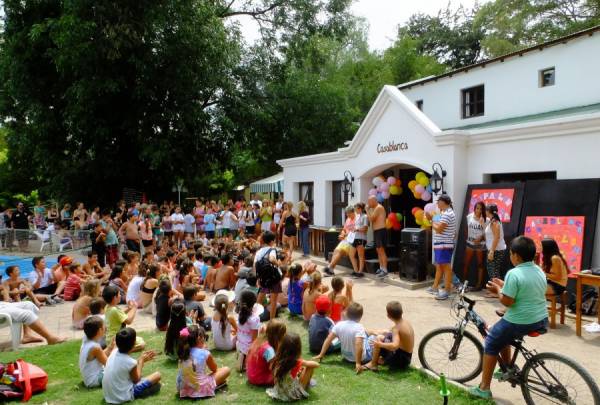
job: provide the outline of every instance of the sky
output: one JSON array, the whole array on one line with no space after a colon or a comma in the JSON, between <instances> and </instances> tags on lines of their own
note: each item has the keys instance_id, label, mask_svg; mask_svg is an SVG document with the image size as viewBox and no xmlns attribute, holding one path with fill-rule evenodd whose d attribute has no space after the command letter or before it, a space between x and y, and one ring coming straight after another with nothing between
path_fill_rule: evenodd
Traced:
<instances>
[{"instance_id":1,"label":"sky","mask_svg":"<svg viewBox=\"0 0 600 405\"><path fill-rule=\"evenodd\" d=\"M396 35L398 25L407 21L411 15L418 13L436 15L439 10L446 7L450 1L452 8L455 8L462 4L465 8L471 8L477 0L356 0L351 8L353 14L365 18L369 25L369 43L371 48L377 50L383 50L390 46ZM251 43L258 37L257 27L253 21L248 17L238 19L242 26L242 31L247 41ZM480 5L486 0L479 0Z\"/></svg>"}]
</instances>

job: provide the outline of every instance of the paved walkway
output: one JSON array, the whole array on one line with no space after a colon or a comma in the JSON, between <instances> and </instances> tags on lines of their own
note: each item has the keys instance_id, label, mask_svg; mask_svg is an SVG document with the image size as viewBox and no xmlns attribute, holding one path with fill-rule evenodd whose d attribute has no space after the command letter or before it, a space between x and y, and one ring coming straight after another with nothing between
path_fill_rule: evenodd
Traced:
<instances>
[{"instance_id":1,"label":"paved walkway","mask_svg":"<svg viewBox=\"0 0 600 405\"><path fill-rule=\"evenodd\" d=\"M405 317L413 323L416 335L414 363L418 365L417 347L422 337L432 329L443 326L453 326L455 322L450 313L451 301L437 301L423 290L411 291L384 283L369 276L359 280L354 280L354 298L364 306L363 324L368 328L386 328L390 325L385 313L385 306L388 301L398 300L403 304ZM573 358L587 369L596 379L600 381L600 334L589 334L584 331L581 338L576 337L574 320L568 318L565 325L560 325L546 335L536 338L527 338L526 343L528 348L534 348L540 351L550 351L564 354ZM73 330L71 326L71 314L72 302L41 309L41 319L52 332L70 339L78 339L82 337L82 332ZM519 388L514 389L508 384L495 382L492 387L497 402L503 404L522 404L523 400ZM477 300L476 309L483 318L491 322L497 319L494 310L502 306L496 301L483 298L483 294L475 293L468 295ZM154 330L154 320L150 315L139 312L132 326L138 330ZM0 341L5 347L9 339L8 328L0 329ZM338 266L336 273L341 274L351 271ZM325 283L329 285L331 278L325 278ZM204 309L208 309L207 303Z\"/></svg>"}]
</instances>

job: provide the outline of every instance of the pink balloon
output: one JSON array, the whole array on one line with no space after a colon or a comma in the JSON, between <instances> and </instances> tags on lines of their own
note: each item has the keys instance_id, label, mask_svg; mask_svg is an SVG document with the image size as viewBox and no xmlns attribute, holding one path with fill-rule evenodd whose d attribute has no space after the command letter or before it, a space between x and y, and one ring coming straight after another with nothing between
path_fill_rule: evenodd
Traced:
<instances>
[{"instance_id":1,"label":"pink balloon","mask_svg":"<svg viewBox=\"0 0 600 405\"><path fill-rule=\"evenodd\" d=\"M435 205L433 203L429 203L425 205L424 210L427 213L431 213L435 211ZM423 196L422 197L423 199Z\"/></svg>"},{"instance_id":2,"label":"pink balloon","mask_svg":"<svg viewBox=\"0 0 600 405\"><path fill-rule=\"evenodd\" d=\"M390 193L388 191L384 191L381 193L384 199L386 199L390 197Z\"/></svg>"},{"instance_id":3,"label":"pink balloon","mask_svg":"<svg viewBox=\"0 0 600 405\"><path fill-rule=\"evenodd\" d=\"M432 194L427 191L424 191L421 195L421 199L424 201L428 201L430 200L432 196L430 195Z\"/></svg>"},{"instance_id":4,"label":"pink balloon","mask_svg":"<svg viewBox=\"0 0 600 405\"><path fill-rule=\"evenodd\" d=\"M376 190L378 189L372 188L374 189L370 189L368 193L369 196L376 196L378 191Z\"/></svg>"},{"instance_id":5,"label":"pink balloon","mask_svg":"<svg viewBox=\"0 0 600 405\"><path fill-rule=\"evenodd\" d=\"M381 183L379 187L379 190L382 192L388 192L390 187L388 183Z\"/></svg>"},{"instance_id":6,"label":"pink balloon","mask_svg":"<svg viewBox=\"0 0 600 405\"><path fill-rule=\"evenodd\" d=\"M420 193L418 194L422 194L426 191L424 187L424 186L420 185L422 184L417 184L415 187L415 192Z\"/></svg>"},{"instance_id":7,"label":"pink balloon","mask_svg":"<svg viewBox=\"0 0 600 405\"><path fill-rule=\"evenodd\" d=\"M395 184L396 182L396 178L392 177L394 176L389 176L391 177L388 177L387 182L389 186L390 184L390 186Z\"/></svg>"}]
</instances>

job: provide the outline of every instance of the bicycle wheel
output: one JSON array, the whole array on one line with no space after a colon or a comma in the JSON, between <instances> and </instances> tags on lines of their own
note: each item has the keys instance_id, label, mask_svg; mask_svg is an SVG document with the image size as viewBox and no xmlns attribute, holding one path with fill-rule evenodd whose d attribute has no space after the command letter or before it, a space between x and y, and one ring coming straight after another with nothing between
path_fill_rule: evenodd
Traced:
<instances>
[{"instance_id":1,"label":"bicycle wheel","mask_svg":"<svg viewBox=\"0 0 600 405\"><path fill-rule=\"evenodd\" d=\"M439 375L442 373L449 379L463 383L473 379L479 375L482 369L483 347L479 339L469 332L465 330L462 336L456 334L457 328L447 327L437 329L432 331L424 337L419 346L419 359L423 367ZM457 344L455 356L450 355Z\"/></svg>"},{"instance_id":2,"label":"bicycle wheel","mask_svg":"<svg viewBox=\"0 0 600 405\"><path fill-rule=\"evenodd\" d=\"M600 391L593 377L580 365L573 360L557 353L539 353L531 358L525 365L522 371L523 382L521 388L523 396L527 404L573 404L600 405Z\"/></svg>"}]
</instances>

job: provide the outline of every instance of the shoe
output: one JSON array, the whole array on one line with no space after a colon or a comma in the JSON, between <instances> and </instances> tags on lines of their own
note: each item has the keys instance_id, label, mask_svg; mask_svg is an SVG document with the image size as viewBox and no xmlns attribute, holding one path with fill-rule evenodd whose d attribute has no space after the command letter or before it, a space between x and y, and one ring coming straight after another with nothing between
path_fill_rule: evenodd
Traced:
<instances>
[{"instance_id":1,"label":"shoe","mask_svg":"<svg viewBox=\"0 0 600 405\"><path fill-rule=\"evenodd\" d=\"M351 277L354 279L357 279L361 277L360 273L352 271L354 272L351 273Z\"/></svg>"},{"instance_id":2,"label":"shoe","mask_svg":"<svg viewBox=\"0 0 600 405\"><path fill-rule=\"evenodd\" d=\"M445 300L449 298L449 297L448 293L444 290L440 289L435 297L436 300Z\"/></svg>"},{"instance_id":3,"label":"shoe","mask_svg":"<svg viewBox=\"0 0 600 405\"><path fill-rule=\"evenodd\" d=\"M378 268L375 273L375 275L378 275L382 272L384 271L380 268Z\"/></svg>"},{"instance_id":4,"label":"shoe","mask_svg":"<svg viewBox=\"0 0 600 405\"><path fill-rule=\"evenodd\" d=\"M53 306L57 303L55 301L50 298L47 298L45 302L45 305L48 306Z\"/></svg>"},{"instance_id":5,"label":"shoe","mask_svg":"<svg viewBox=\"0 0 600 405\"><path fill-rule=\"evenodd\" d=\"M363 278L365 276L364 272L357 272L357 277L359 278Z\"/></svg>"},{"instance_id":6,"label":"shoe","mask_svg":"<svg viewBox=\"0 0 600 405\"><path fill-rule=\"evenodd\" d=\"M438 289L434 289L433 287L429 287L424 291L432 295L437 295L438 293Z\"/></svg>"},{"instance_id":7,"label":"shoe","mask_svg":"<svg viewBox=\"0 0 600 405\"><path fill-rule=\"evenodd\" d=\"M468 392L473 396L485 399L490 399L492 398L492 394L490 390L482 390L479 386L475 386L470 388L469 388Z\"/></svg>"},{"instance_id":8,"label":"shoe","mask_svg":"<svg viewBox=\"0 0 600 405\"><path fill-rule=\"evenodd\" d=\"M51 298L55 303L60 304L64 303L65 301L56 295L54 296L51 297Z\"/></svg>"},{"instance_id":9,"label":"shoe","mask_svg":"<svg viewBox=\"0 0 600 405\"><path fill-rule=\"evenodd\" d=\"M383 270L378 274L377 273L377 277L381 279L385 278L388 274L388 272Z\"/></svg>"},{"instance_id":10,"label":"shoe","mask_svg":"<svg viewBox=\"0 0 600 405\"><path fill-rule=\"evenodd\" d=\"M312 388L317 386L317 381L315 379L311 378L309 383L309 387Z\"/></svg>"},{"instance_id":11,"label":"shoe","mask_svg":"<svg viewBox=\"0 0 600 405\"><path fill-rule=\"evenodd\" d=\"M324 274L325 272L326 276L335 276L335 275L334 271L329 268L330 267L325 267L324 270Z\"/></svg>"}]
</instances>

